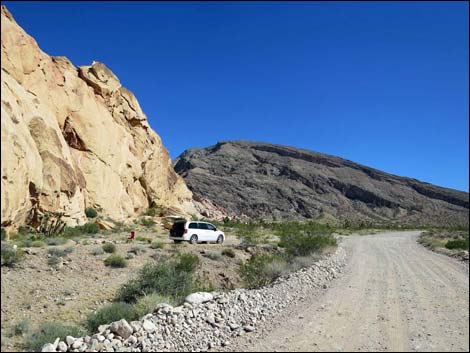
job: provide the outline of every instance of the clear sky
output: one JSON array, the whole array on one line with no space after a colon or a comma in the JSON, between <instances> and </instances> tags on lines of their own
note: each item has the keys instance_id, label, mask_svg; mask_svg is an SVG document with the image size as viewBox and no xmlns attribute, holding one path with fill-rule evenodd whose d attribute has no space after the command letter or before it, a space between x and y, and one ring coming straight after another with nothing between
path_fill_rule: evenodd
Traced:
<instances>
[{"instance_id":1,"label":"clear sky","mask_svg":"<svg viewBox=\"0 0 470 353\"><path fill-rule=\"evenodd\" d=\"M221 140L245 139L296 146L338 156L388 172L466 191L469 186L469 49L468 45L469 7L467 2L247 2L85 2L5 2L16 20L39 44L47 54L67 56L76 65L88 65L94 60L104 62L137 97L152 126L161 137L173 159L187 148L209 146Z\"/></svg>"}]
</instances>

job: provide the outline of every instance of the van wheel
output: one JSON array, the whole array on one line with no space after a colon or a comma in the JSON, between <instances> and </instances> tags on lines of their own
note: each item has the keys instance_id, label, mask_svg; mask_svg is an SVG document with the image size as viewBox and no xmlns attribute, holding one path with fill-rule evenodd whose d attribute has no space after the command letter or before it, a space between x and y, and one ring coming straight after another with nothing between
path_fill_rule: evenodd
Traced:
<instances>
[{"instance_id":1,"label":"van wheel","mask_svg":"<svg viewBox=\"0 0 470 353\"><path fill-rule=\"evenodd\" d=\"M222 244L224 240L223 236L221 235L219 235L217 239L217 243L220 244Z\"/></svg>"},{"instance_id":2,"label":"van wheel","mask_svg":"<svg viewBox=\"0 0 470 353\"><path fill-rule=\"evenodd\" d=\"M198 240L198 239L197 235L192 235L190 239L190 243L193 244L197 244Z\"/></svg>"}]
</instances>

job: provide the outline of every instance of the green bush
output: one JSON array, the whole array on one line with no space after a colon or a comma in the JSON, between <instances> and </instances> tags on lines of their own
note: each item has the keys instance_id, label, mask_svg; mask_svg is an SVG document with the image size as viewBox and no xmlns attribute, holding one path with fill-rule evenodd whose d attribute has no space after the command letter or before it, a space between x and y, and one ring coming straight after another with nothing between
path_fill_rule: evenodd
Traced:
<instances>
[{"instance_id":1,"label":"green bush","mask_svg":"<svg viewBox=\"0 0 470 353\"><path fill-rule=\"evenodd\" d=\"M279 246L285 249L286 253L291 256L307 256L315 252L317 252L328 246L337 246L336 238L332 235L333 229L326 225L313 222L307 222L303 223L297 222L286 222L277 225L275 231L275 232L280 238Z\"/></svg>"},{"instance_id":2,"label":"green bush","mask_svg":"<svg viewBox=\"0 0 470 353\"><path fill-rule=\"evenodd\" d=\"M90 251L91 255L98 256L96 255L101 255L105 252L104 251L102 248L96 247L98 248L95 248Z\"/></svg>"},{"instance_id":3,"label":"green bush","mask_svg":"<svg viewBox=\"0 0 470 353\"><path fill-rule=\"evenodd\" d=\"M217 252L207 252L204 256L212 260L216 261L220 260L222 256L221 253Z\"/></svg>"},{"instance_id":4,"label":"green bush","mask_svg":"<svg viewBox=\"0 0 470 353\"><path fill-rule=\"evenodd\" d=\"M156 293L165 297L169 297L178 302L187 295L198 289L197 285L194 278L194 272L199 260L197 256L185 254L174 258L162 257L157 263L151 262L145 264L138 273L137 277L122 285L118 291L116 300L126 302L133 303L140 297Z\"/></svg>"},{"instance_id":5,"label":"green bush","mask_svg":"<svg viewBox=\"0 0 470 353\"><path fill-rule=\"evenodd\" d=\"M259 244L266 243L268 239L267 235L263 233L261 227L257 224L251 222L249 223L237 223L235 230L235 235L240 239L242 244L247 245L255 245Z\"/></svg>"},{"instance_id":6,"label":"green bush","mask_svg":"<svg viewBox=\"0 0 470 353\"><path fill-rule=\"evenodd\" d=\"M48 257L47 264L52 267L53 267L57 265L62 261L60 257L58 256L53 256L49 258Z\"/></svg>"},{"instance_id":7,"label":"green bush","mask_svg":"<svg viewBox=\"0 0 470 353\"><path fill-rule=\"evenodd\" d=\"M156 216L157 212L158 211L154 208L149 208L142 214L146 216L150 216L152 217Z\"/></svg>"},{"instance_id":8,"label":"green bush","mask_svg":"<svg viewBox=\"0 0 470 353\"><path fill-rule=\"evenodd\" d=\"M128 253L135 253L133 254L138 255L142 253L145 253L147 250L144 246L140 245L135 245L137 246L133 246L129 251L128 249Z\"/></svg>"},{"instance_id":9,"label":"green bush","mask_svg":"<svg viewBox=\"0 0 470 353\"><path fill-rule=\"evenodd\" d=\"M88 234L92 234L99 233L100 229L98 225L94 223L90 222L86 223L82 226L81 226L84 233Z\"/></svg>"},{"instance_id":10,"label":"green bush","mask_svg":"<svg viewBox=\"0 0 470 353\"><path fill-rule=\"evenodd\" d=\"M80 337L84 335L83 330L78 327L74 326L68 326L58 322L48 322L41 324L39 330L27 336L24 343L25 348L31 351L37 351L41 349L46 343L53 343L58 337L59 339L65 341L66 336Z\"/></svg>"},{"instance_id":11,"label":"green bush","mask_svg":"<svg viewBox=\"0 0 470 353\"><path fill-rule=\"evenodd\" d=\"M1 266L14 267L22 260L23 256L23 252L6 243L1 243Z\"/></svg>"},{"instance_id":12,"label":"green bush","mask_svg":"<svg viewBox=\"0 0 470 353\"><path fill-rule=\"evenodd\" d=\"M64 249L56 248L50 248L47 253L54 257L63 257L67 255L67 253Z\"/></svg>"},{"instance_id":13,"label":"green bush","mask_svg":"<svg viewBox=\"0 0 470 353\"><path fill-rule=\"evenodd\" d=\"M43 247L45 244L45 242L41 240L35 240L37 241L33 241L31 244L32 247Z\"/></svg>"},{"instance_id":14,"label":"green bush","mask_svg":"<svg viewBox=\"0 0 470 353\"><path fill-rule=\"evenodd\" d=\"M281 257L277 255L264 253L254 255L247 261L241 265L239 271L240 275L244 282L246 287L251 288L260 288L271 283L282 274L287 271L287 262Z\"/></svg>"},{"instance_id":15,"label":"green bush","mask_svg":"<svg viewBox=\"0 0 470 353\"><path fill-rule=\"evenodd\" d=\"M106 243L102 245L102 247L103 251L107 253L115 253L116 251L116 246L114 244L110 243Z\"/></svg>"},{"instance_id":16,"label":"green bush","mask_svg":"<svg viewBox=\"0 0 470 353\"><path fill-rule=\"evenodd\" d=\"M105 266L107 266L115 268L122 268L127 267L127 261L120 255L114 254L112 255L111 255L107 258L104 261Z\"/></svg>"},{"instance_id":17,"label":"green bush","mask_svg":"<svg viewBox=\"0 0 470 353\"><path fill-rule=\"evenodd\" d=\"M69 237L80 236L86 234L94 234L99 233L100 229L98 225L92 222L88 222L81 226L71 227L65 227L64 232L64 236Z\"/></svg>"},{"instance_id":18,"label":"green bush","mask_svg":"<svg viewBox=\"0 0 470 353\"><path fill-rule=\"evenodd\" d=\"M469 239L468 237L464 239L450 240L445 244L445 247L448 249L457 249L468 250L469 248Z\"/></svg>"},{"instance_id":19,"label":"green bush","mask_svg":"<svg viewBox=\"0 0 470 353\"><path fill-rule=\"evenodd\" d=\"M30 327L29 320L25 319L23 319L23 320L16 324L13 329L13 334L16 335L22 335L28 333Z\"/></svg>"},{"instance_id":20,"label":"green bush","mask_svg":"<svg viewBox=\"0 0 470 353\"><path fill-rule=\"evenodd\" d=\"M58 237L54 237L50 238L45 238L45 243L50 246L62 245L66 243L67 241L67 239L66 238Z\"/></svg>"},{"instance_id":21,"label":"green bush","mask_svg":"<svg viewBox=\"0 0 470 353\"><path fill-rule=\"evenodd\" d=\"M236 255L233 249L229 248L226 248L222 250L222 255L227 256L233 258L236 256Z\"/></svg>"},{"instance_id":22,"label":"green bush","mask_svg":"<svg viewBox=\"0 0 470 353\"><path fill-rule=\"evenodd\" d=\"M165 245L163 242L159 241L155 241L151 243L150 247L153 249L163 249Z\"/></svg>"},{"instance_id":23,"label":"green bush","mask_svg":"<svg viewBox=\"0 0 470 353\"><path fill-rule=\"evenodd\" d=\"M96 218L98 215L97 211L94 209L89 207L85 209L85 211L86 217L91 218Z\"/></svg>"},{"instance_id":24,"label":"green bush","mask_svg":"<svg viewBox=\"0 0 470 353\"><path fill-rule=\"evenodd\" d=\"M178 254L178 261L176 265L176 269L179 271L182 271L187 273L191 273L195 271L197 266L199 263L199 258L197 255L186 253L182 254Z\"/></svg>"},{"instance_id":25,"label":"green bush","mask_svg":"<svg viewBox=\"0 0 470 353\"><path fill-rule=\"evenodd\" d=\"M135 239L136 241L140 241L150 243L153 241L149 238L141 236L137 236Z\"/></svg>"},{"instance_id":26,"label":"green bush","mask_svg":"<svg viewBox=\"0 0 470 353\"><path fill-rule=\"evenodd\" d=\"M120 302L109 304L99 309L95 312L89 315L87 319L87 327L90 334L96 332L99 326L104 324L108 324L112 322L124 319L129 322L133 321L138 319L138 314L136 309L131 304Z\"/></svg>"},{"instance_id":27,"label":"green bush","mask_svg":"<svg viewBox=\"0 0 470 353\"><path fill-rule=\"evenodd\" d=\"M161 294L153 293L152 294L143 296L144 297L139 298L137 302L134 306L137 312L139 317L140 317L153 312L157 308L158 304L165 303L174 306L176 306L178 303L173 300L172 298L160 295Z\"/></svg>"},{"instance_id":28,"label":"green bush","mask_svg":"<svg viewBox=\"0 0 470 353\"><path fill-rule=\"evenodd\" d=\"M144 218L140 220L141 225L142 225L146 227L150 227L155 225L155 221L151 219L146 219Z\"/></svg>"},{"instance_id":29,"label":"green bush","mask_svg":"<svg viewBox=\"0 0 470 353\"><path fill-rule=\"evenodd\" d=\"M2 227L1 229L0 227L1 231L1 239L2 241L6 239L7 238L7 234L6 230Z\"/></svg>"}]
</instances>

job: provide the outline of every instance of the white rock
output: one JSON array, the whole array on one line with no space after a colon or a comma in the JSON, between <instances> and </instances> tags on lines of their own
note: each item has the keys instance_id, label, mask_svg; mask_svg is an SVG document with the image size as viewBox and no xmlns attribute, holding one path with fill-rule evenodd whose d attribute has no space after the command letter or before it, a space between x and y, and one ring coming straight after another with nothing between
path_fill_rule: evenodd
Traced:
<instances>
[{"instance_id":1,"label":"white rock","mask_svg":"<svg viewBox=\"0 0 470 353\"><path fill-rule=\"evenodd\" d=\"M148 332L152 333L156 330L156 326L150 321L148 320L144 320L143 325L142 325L144 330Z\"/></svg>"},{"instance_id":2,"label":"white rock","mask_svg":"<svg viewBox=\"0 0 470 353\"><path fill-rule=\"evenodd\" d=\"M125 339L126 339L133 333L133 329L125 319L115 322L113 322L110 326L110 330L114 333L120 336Z\"/></svg>"},{"instance_id":3,"label":"white rock","mask_svg":"<svg viewBox=\"0 0 470 353\"><path fill-rule=\"evenodd\" d=\"M185 298L185 302L188 303L195 305L193 304L199 304L207 302L213 300L213 296L211 293L205 292L197 292L189 295Z\"/></svg>"},{"instance_id":4,"label":"white rock","mask_svg":"<svg viewBox=\"0 0 470 353\"><path fill-rule=\"evenodd\" d=\"M70 346L74 343L75 339L73 336L66 336L66 342L68 346Z\"/></svg>"},{"instance_id":5,"label":"white rock","mask_svg":"<svg viewBox=\"0 0 470 353\"><path fill-rule=\"evenodd\" d=\"M56 352L56 350L53 344L49 343L47 344L45 344L42 349L41 352Z\"/></svg>"},{"instance_id":6,"label":"white rock","mask_svg":"<svg viewBox=\"0 0 470 353\"><path fill-rule=\"evenodd\" d=\"M61 340L58 344L58 348L57 346L58 351L62 352L66 352L68 348L68 347L66 343L62 341Z\"/></svg>"}]
</instances>

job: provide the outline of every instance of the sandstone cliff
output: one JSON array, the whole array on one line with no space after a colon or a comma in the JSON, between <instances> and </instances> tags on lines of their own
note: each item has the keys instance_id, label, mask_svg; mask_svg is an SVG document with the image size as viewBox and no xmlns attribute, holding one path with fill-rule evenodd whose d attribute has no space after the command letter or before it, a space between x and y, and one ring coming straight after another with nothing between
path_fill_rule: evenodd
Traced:
<instances>
[{"instance_id":1,"label":"sandstone cliff","mask_svg":"<svg viewBox=\"0 0 470 353\"><path fill-rule=\"evenodd\" d=\"M169 156L159 137L151 128L135 97L104 64L95 62L90 66L76 68L66 57L50 57L41 50L36 43L15 21L6 8L2 6L1 21L1 225L7 227L20 225L37 212L52 211L65 213L68 224L80 224L85 221L84 208L92 206L103 215L121 221L137 215L150 206L157 205L174 208L175 212L186 213L195 213L191 194L184 182L173 170Z\"/></svg>"},{"instance_id":2,"label":"sandstone cliff","mask_svg":"<svg viewBox=\"0 0 470 353\"><path fill-rule=\"evenodd\" d=\"M468 224L469 204L469 193L436 186L413 179L396 176L343 159L301 149L264 143L241 141L234 142L221 142L208 148L187 150L175 160L175 170L182 176L193 193L195 200L201 211L209 217L222 217L226 215L233 217L292 218L302 219L311 218L322 218L328 220L370 221L375 223L444 224Z\"/></svg>"}]
</instances>

